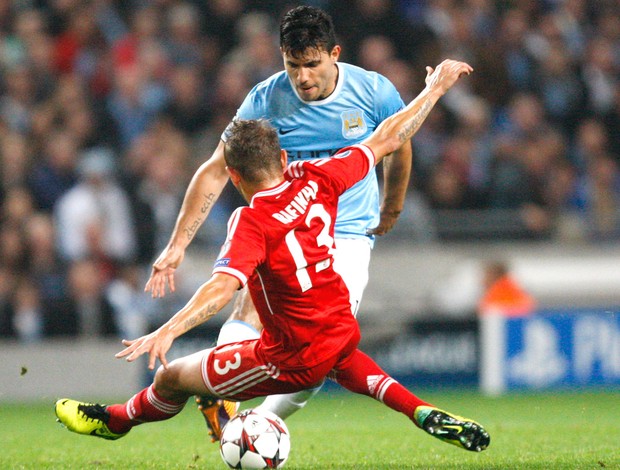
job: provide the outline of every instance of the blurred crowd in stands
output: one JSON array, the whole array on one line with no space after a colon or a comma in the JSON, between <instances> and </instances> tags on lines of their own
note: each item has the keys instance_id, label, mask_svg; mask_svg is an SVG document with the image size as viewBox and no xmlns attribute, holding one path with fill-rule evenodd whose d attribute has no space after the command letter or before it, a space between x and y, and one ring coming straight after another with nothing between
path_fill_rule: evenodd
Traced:
<instances>
[{"instance_id":1,"label":"blurred crowd in stands","mask_svg":"<svg viewBox=\"0 0 620 470\"><path fill-rule=\"evenodd\" d=\"M332 0L300 2L248 0L0 0L0 336L32 341L55 336L106 335L133 337L143 333L155 308L143 292L145 273L168 239L190 177L215 147L220 135L251 86L283 68L278 46L278 23L282 13L301 2L322 7L332 14L343 51L341 59L384 74L396 85L406 103L424 87L425 65L435 65L446 57L468 61L476 71L444 97L414 139L414 167L409 194L424 210L509 210L522 220L532 238L601 242L620 240L620 3L616 0ZM242 201L229 187L200 233L204 244L220 245L229 212Z\"/></svg>"}]
</instances>

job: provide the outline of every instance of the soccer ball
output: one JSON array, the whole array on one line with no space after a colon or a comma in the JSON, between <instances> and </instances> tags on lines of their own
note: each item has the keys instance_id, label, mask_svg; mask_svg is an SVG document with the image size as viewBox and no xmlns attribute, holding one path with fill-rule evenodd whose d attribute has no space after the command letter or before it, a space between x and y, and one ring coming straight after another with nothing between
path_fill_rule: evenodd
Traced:
<instances>
[{"instance_id":1,"label":"soccer ball","mask_svg":"<svg viewBox=\"0 0 620 470\"><path fill-rule=\"evenodd\" d=\"M290 448L290 437L287 427L282 419L273 413L257 409L248 409L242 411L230 420L223 428L220 440L220 453L224 461L230 468L241 469L261 469L282 468L288 457Z\"/></svg>"}]
</instances>

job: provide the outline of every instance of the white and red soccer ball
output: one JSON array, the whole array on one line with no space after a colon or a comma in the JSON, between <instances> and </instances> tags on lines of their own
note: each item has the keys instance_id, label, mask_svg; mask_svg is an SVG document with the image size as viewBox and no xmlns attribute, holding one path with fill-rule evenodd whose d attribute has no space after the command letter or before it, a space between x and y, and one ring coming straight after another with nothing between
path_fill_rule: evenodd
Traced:
<instances>
[{"instance_id":1,"label":"white and red soccer ball","mask_svg":"<svg viewBox=\"0 0 620 470\"><path fill-rule=\"evenodd\" d=\"M265 469L282 468L288 457L290 449L290 436L287 428L283 420L273 413L257 409L248 409L242 411L234 417L224 426L220 440L220 452L223 460L230 468L241 469Z\"/></svg>"}]
</instances>

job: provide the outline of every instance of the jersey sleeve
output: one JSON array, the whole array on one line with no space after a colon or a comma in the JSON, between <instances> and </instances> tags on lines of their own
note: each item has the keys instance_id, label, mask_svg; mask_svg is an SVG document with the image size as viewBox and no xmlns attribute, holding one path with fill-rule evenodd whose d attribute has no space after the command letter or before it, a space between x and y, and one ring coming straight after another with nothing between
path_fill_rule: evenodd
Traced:
<instances>
[{"instance_id":1,"label":"jersey sleeve","mask_svg":"<svg viewBox=\"0 0 620 470\"><path fill-rule=\"evenodd\" d=\"M214 266L213 273L222 273L230 275L238 279L242 287L246 285L250 276L258 265L265 260L265 246L264 235L259 225L251 215L249 207L241 207L234 211L229 220L226 241L222 247Z\"/></svg>"},{"instance_id":2,"label":"jersey sleeve","mask_svg":"<svg viewBox=\"0 0 620 470\"><path fill-rule=\"evenodd\" d=\"M383 75L377 74L377 78L375 94L374 111L376 115L377 122L379 123L405 107L405 104L395 86L385 77Z\"/></svg>"},{"instance_id":3,"label":"jersey sleeve","mask_svg":"<svg viewBox=\"0 0 620 470\"><path fill-rule=\"evenodd\" d=\"M290 179L296 178L300 178L307 172L322 175L329 180L329 185L334 188L336 194L340 195L352 186L367 176L375 164L375 156L370 148L362 144L358 144L353 146L345 148L339 151L331 157L305 161L295 161L288 166L286 172L286 177Z\"/></svg>"}]
</instances>

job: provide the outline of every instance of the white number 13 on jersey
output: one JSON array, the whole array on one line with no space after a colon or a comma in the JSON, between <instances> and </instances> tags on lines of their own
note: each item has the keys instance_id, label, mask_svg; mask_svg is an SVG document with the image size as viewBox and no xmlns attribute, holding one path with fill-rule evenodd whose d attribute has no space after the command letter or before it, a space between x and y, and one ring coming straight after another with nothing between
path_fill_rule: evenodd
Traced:
<instances>
[{"instance_id":1,"label":"white number 13 on jersey","mask_svg":"<svg viewBox=\"0 0 620 470\"><path fill-rule=\"evenodd\" d=\"M297 267L296 276L300 285L302 293L312 288L312 283L309 275L307 269L308 264L303 252L301 245L295 236L295 231L293 228L285 237L285 241L288 248ZM329 231L331 224L331 217L322 204L313 204L310 208L304 222L309 228L312 220L318 217L323 223L323 227L316 239L318 247L324 246L328 248L329 255L333 255L334 245L334 238L330 236Z\"/></svg>"}]
</instances>

